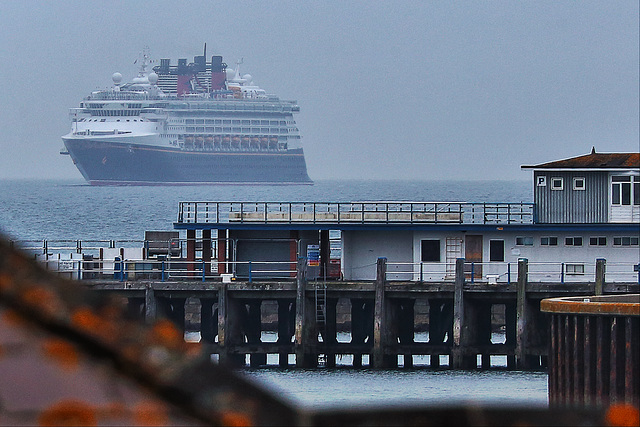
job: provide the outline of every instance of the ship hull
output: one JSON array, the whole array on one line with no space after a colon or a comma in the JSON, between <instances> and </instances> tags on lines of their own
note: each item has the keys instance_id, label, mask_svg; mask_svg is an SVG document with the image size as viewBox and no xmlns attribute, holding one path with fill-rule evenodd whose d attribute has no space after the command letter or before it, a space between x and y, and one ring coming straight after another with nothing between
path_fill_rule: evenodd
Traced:
<instances>
[{"instance_id":1,"label":"ship hull","mask_svg":"<svg viewBox=\"0 0 640 427\"><path fill-rule=\"evenodd\" d=\"M186 151L176 148L163 147L87 139L63 138L66 148L74 163L87 181L93 185L183 185L206 184L312 184L307 172L302 148L282 151Z\"/></svg>"}]
</instances>

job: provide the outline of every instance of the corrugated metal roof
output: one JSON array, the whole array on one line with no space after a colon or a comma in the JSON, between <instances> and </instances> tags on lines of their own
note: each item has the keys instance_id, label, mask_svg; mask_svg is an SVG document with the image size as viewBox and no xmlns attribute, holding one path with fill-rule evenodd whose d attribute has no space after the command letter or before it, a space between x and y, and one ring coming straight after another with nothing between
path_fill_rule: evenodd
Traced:
<instances>
[{"instance_id":1,"label":"corrugated metal roof","mask_svg":"<svg viewBox=\"0 0 640 427\"><path fill-rule=\"evenodd\" d=\"M623 168L640 168L640 153L596 153L594 149L590 154L536 165L524 165L520 168L527 169L600 169Z\"/></svg>"}]
</instances>

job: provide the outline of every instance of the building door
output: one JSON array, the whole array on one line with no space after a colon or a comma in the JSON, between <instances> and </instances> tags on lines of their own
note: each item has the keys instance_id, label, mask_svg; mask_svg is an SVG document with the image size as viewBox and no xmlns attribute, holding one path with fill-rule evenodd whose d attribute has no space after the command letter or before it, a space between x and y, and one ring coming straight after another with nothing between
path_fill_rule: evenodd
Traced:
<instances>
[{"instance_id":1,"label":"building door","mask_svg":"<svg viewBox=\"0 0 640 427\"><path fill-rule=\"evenodd\" d=\"M471 267L470 263L474 262L473 270L474 274L474 278L482 278L482 272L483 252L483 235L466 235L465 240L465 256L466 262L465 271L468 273L466 277L470 277L472 267Z\"/></svg>"}]
</instances>

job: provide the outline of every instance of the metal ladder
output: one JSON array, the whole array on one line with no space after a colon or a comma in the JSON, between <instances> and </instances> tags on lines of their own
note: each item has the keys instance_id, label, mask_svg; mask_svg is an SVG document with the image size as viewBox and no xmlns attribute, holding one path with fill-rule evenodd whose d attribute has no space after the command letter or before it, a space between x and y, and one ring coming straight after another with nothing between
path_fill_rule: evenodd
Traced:
<instances>
[{"instance_id":1,"label":"metal ladder","mask_svg":"<svg viewBox=\"0 0 640 427\"><path fill-rule=\"evenodd\" d=\"M315 286L315 305L316 323L318 331L322 334L323 340L327 339L326 338L326 302L327 294L326 278L321 282L316 281ZM322 352L318 357L318 362L322 364L326 363L326 355Z\"/></svg>"}]
</instances>

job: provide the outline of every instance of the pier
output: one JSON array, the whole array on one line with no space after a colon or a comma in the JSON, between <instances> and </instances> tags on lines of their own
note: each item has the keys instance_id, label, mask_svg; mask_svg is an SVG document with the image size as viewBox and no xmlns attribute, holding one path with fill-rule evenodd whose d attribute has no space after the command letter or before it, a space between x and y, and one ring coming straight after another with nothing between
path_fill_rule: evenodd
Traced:
<instances>
[{"instance_id":1,"label":"pier","mask_svg":"<svg viewBox=\"0 0 640 427\"><path fill-rule=\"evenodd\" d=\"M606 283L603 276L588 284L530 283L528 279L528 260L520 260L513 283L469 282L468 263L463 259L457 259L455 280L435 283L387 280L387 259L379 258L376 265L377 277L372 281L349 281L308 279L308 261L302 257L296 264L295 277L285 280L202 280L198 276L192 280L169 281L149 280L84 280L84 286L97 292L115 294L125 298L131 313L151 323L160 317L168 318L181 330L185 331L187 311L198 310L199 324L190 328L199 327L201 342L224 363L256 367L266 365L268 354L276 356L278 367L334 367L341 356L350 355L353 367L414 368L414 357L429 356L429 367L460 369L491 368L491 356L506 356L508 369L539 369L547 367L548 319L538 308L543 298L594 294L599 288L604 293L638 292L639 284ZM338 340L338 302L349 308L349 341ZM429 340L421 342L416 339L416 305L421 306L427 320ZM277 337L275 341L262 341L268 312L277 318L274 327ZM492 331L497 327L504 331L504 342L491 342ZM503 315L497 317L502 324L495 325L497 306Z\"/></svg>"},{"instance_id":2,"label":"pier","mask_svg":"<svg viewBox=\"0 0 640 427\"><path fill-rule=\"evenodd\" d=\"M640 292L637 223L536 223L534 204L521 203L393 202L322 203L318 202L181 202L173 231L161 233L148 232L143 242L67 242L65 251L51 242L21 248L32 252L46 267L70 278L80 279L83 285L95 292L119 295L127 305L130 314L151 323L159 318L168 318L182 331L199 332L201 343L223 363L256 367L266 365L331 368L346 363L354 367L389 368L427 366L434 368L469 369L504 366L508 369L544 369L548 366L549 318L540 311L540 301L545 298L634 293Z\"/></svg>"}]
</instances>

